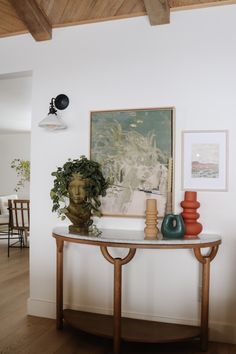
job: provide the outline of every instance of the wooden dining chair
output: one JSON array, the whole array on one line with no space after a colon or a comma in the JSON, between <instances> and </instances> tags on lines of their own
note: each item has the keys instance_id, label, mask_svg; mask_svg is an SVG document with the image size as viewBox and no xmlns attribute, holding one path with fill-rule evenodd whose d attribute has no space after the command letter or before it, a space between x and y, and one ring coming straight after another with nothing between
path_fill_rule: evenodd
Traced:
<instances>
[{"instance_id":1,"label":"wooden dining chair","mask_svg":"<svg viewBox=\"0 0 236 354\"><path fill-rule=\"evenodd\" d=\"M8 244L8 258L10 254L10 247L18 247L22 248L24 247L28 247L28 239L30 227L30 201L26 199L18 199L14 200L8 200L9 218ZM10 240L14 240L13 244Z\"/></svg>"},{"instance_id":2,"label":"wooden dining chair","mask_svg":"<svg viewBox=\"0 0 236 354\"><path fill-rule=\"evenodd\" d=\"M17 195L15 194L11 194L13 195L1 195L0 198L0 240L7 240L8 238L9 216L8 205L8 200L11 199L17 199Z\"/></svg>"}]
</instances>

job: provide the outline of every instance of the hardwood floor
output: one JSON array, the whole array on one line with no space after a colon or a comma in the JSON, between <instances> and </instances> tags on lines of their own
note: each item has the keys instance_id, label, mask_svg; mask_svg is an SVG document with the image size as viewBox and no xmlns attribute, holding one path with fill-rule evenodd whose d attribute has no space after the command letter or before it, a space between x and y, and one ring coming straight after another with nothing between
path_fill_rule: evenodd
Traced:
<instances>
[{"instance_id":1,"label":"hardwood floor","mask_svg":"<svg viewBox=\"0 0 236 354\"><path fill-rule=\"evenodd\" d=\"M5 240L0 240L0 354L95 354L112 354L112 342L108 340L95 337L80 333L71 328L66 327L61 331L55 330L55 320L35 317L26 315L26 303L28 296L28 249L11 249L10 259L7 256L7 245ZM186 343L154 345L122 343L122 354L173 354L177 353L186 354L200 354L198 342ZM217 343L209 343L209 350L205 353L212 354L236 354L236 345Z\"/></svg>"}]
</instances>

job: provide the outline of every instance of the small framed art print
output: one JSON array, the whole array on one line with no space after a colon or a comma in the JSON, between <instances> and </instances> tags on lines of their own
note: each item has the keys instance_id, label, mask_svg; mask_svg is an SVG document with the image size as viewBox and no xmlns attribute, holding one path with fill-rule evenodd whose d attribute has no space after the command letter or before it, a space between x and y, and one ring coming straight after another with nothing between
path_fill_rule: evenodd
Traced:
<instances>
[{"instance_id":1,"label":"small framed art print","mask_svg":"<svg viewBox=\"0 0 236 354\"><path fill-rule=\"evenodd\" d=\"M227 171L228 167L227 158L228 132L224 130L220 131L216 130L217 131L183 131L182 136L182 186L183 190L192 190L227 191Z\"/></svg>"}]
</instances>

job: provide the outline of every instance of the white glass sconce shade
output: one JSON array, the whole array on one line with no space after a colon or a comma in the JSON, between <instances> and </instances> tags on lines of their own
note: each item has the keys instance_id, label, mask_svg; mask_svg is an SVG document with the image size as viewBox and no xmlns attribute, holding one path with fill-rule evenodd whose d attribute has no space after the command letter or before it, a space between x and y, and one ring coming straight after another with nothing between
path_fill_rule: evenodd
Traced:
<instances>
[{"instance_id":1,"label":"white glass sconce shade","mask_svg":"<svg viewBox=\"0 0 236 354\"><path fill-rule=\"evenodd\" d=\"M41 127L45 128L49 130L56 130L65 129L68 127L67 126L64 122L57 114L57 109L62 110L63 110L68 107L69 103L69 99L66 95L62 94L61 94L56 97L57 98L52 98L50 103L49 112L46 118L45 118L39 123L39 127Z\"/></svg>"}]
</instances>

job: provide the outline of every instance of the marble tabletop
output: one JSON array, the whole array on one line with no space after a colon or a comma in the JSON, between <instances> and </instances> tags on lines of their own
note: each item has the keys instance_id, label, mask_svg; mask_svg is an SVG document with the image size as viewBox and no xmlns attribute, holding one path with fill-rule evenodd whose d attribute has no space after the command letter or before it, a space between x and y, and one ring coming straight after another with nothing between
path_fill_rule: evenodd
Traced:
<instances>
[{"instance_id":1,"label":"marble tabletop","mask_svg":"<svg viewBox=\"0 0 236 354\"><path fill-rule=\"evenodd\" d=\"M199 238L191 239L165 239L160 233L157 240L145 240L144 230L131 230L109 229L100 229L101 233L99 236L80 234L73 234L68 232L68 227L64 226L59 226L52 229L55 236L61 236L61 237L84 241L85 244L86 241L103 243L130 244L151 245L155 246L162 245L162 246L167 245L182 245L180 246L189 245L197 245L207 243L221 242L221 236L214 234L207 234L203 233L197 236Z\"/></svg>"}]
</instances>

